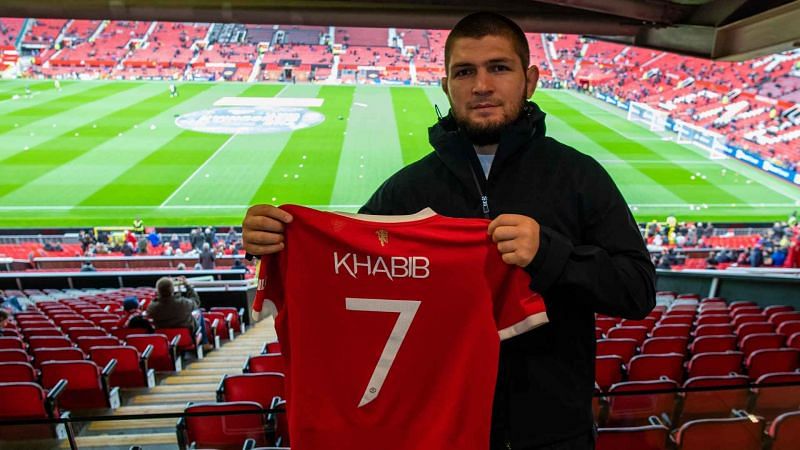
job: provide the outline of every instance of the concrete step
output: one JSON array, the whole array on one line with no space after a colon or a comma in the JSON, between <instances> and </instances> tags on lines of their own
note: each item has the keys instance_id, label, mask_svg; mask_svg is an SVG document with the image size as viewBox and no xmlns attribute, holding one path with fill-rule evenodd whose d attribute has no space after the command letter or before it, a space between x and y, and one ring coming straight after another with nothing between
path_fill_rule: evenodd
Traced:
<instances>
[{"instance_id":1,"label":"concrete step","mask_svg":"<svg viewBox=\"0 0 800 450\"><path fill-rule=\"evenodd\" d=\"M180 376L172 377L163 381L161 385L189 385L194 384L217 383L221 380L222 376L221 374L219 375L209 375L187 376Z\"/></svg>"},{"instance_id":2,"label":"concrete step","mask_svg":"<svg viewBox=\"0 0 800 450\"><path fill-rule=\"evenodd\" d=\"M111 432L119 430L138 430L160 428L169 428L174 430L178 419L176 418L166 418L162 419L147 419L110 421L92 422L86 429L91 432Z\"/></svg>"},{"instance_id":3,"label":"concrete step","mask_svg":"<svg viewBox=\"0 0 800 450\"><path fill-rule=\"evenodd\" d=\"M129 404L133 405L156 404L162 404L175 403L184 404L189 401L194 402L216 401L216 396L214 392L190 392L188 393L158 394L150 395L141 395L135 397L130 400Z\"/></svg>"},{"instance_id":4,"label":"concrete step","mask_svg":"<svg viewBox=\"0 0 800 450\"><path fill-rule=\"evenodd\" d=\"M197 384L185 384L165 385L161 385L151 388L148 392L148 394L168 394L177 393L200 392L215 392L218 385L215 383L199 383Z\"/></svg>"},{"instance_id":5,"label":"concrete step","mask_svg":"<svg viewBox=\"0 0 800 450\"><path fill-rule=\"evenodd\" d=\"M143 446L165 444L177 444L176 432L172 432L139 434L101 435L95 436L77 437L76 442L79 448L90 447L99 447L106 448L120 446L138 445ZM69 442L66 439L60 446L60 448L70 448Z\"/></svg>"}]
</instances>

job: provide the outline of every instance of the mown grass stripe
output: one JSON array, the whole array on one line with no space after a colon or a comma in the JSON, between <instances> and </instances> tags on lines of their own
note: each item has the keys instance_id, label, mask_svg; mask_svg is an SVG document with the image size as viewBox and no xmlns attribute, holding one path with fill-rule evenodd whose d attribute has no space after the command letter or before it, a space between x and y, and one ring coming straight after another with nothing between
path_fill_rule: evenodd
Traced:
<instances>
[{"instance_id":1,"label":"mown grass stripe","mask_svg":"<svg viewBox=\"0 0 800 450\"><path fill-rule=\"evenodd\" d=\"M13 112L13 120L7 119L0 121L0 135L13 129L17 126L21 127L50 116L65 112L87 103L101 100L108 97L136 87L141 85L133 83L106 83L77 93L56 98L47 102L26 108L17 110ZM0 114L0 118L7 115Z\"/></svg>"},{"instance_id":2,"label":"mown grass stripe","mask_svg":"<svg viewBox=\"0 0 800 450\"><path fill-rule=\"evenodd\" d=\"M111 139L155 115L165 107L165 101L169 98L160 90L151 89L146 90L154 94L126 107L109 113L94 120L92 124L87 123L80 127L72 129L56 138L51 139L28 150L13 155L0 162L0 197L45 174L72 161L93 148ZM181 98L185 100L210 87L212 85L194 85L185 87ZM80 173L76 173L75 177L80 177Z\"/></svg>"},{"instance_id":3,"label":"mown grass stripe","mask_svg":"<svg viewBox=\"0 0 800 450\"><path fill-rule=\"evenodd\" d=\"M325 121L313 127L294 131L285 148L254 195L250 203L277 203L328 204L331 198L350 110L355 88L325 86L320 89L318 96L324 99L323 105L317 110L325 116Z\"/></svg>"},{"instance_id":4,"label":"mown grass stripe","mask_svg":"<svg viewBox=\"0 0 800 450\"><path fill-rule=\"evenodd\" d=\"M398 137L401 147L403 162L404 166L418 160L433 150L428 141L428 128L434 124L437 119L431 102L423 88L397 87L390 88L392 101L397 127Z\"/></svg>"},{"instance_id":5,"label":"mown grass stripe","mask_svg":"<svg viewBox=\"0 0 800 450\"><path fill-rule=\"evenodd\" d=\"M642 159L668 161L663 155L666 146L659 142L651 142L647 145L627 139L614 129L610 128L582 112L575 109L545 92L539 92L537 96L537 101L546 112L556 115L562 120L584 134L589 135L592 140L621 159ZM698 190L702 190L706 202L743 204L747 202L707 180L699 179L689 182L693 173L679 165L671 164L666 164L660 166L648 167L636 166L635 168L650 178L655 183L665 186L678 197L690 203L696 201Z\"/></svg>"}]
</instances>

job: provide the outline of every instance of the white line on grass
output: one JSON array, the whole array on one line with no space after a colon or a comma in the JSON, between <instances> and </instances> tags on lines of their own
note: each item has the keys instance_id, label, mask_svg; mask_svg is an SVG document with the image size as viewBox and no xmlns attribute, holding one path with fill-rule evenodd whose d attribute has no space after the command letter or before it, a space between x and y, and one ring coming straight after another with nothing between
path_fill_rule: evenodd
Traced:
<instances>
[{"instance_id":1,"label":"white line on grass","mask_svg":"<svg viewBox=\"0 0 800 450\"><path fill-rule=\"evenodd\" d=\"M666 164L673 165L677 164L684 165L719 165L709 160L634 160L612 159L599 159L598 162L605 164L635 164L639 163L644 164Z\"/></svg>"},{"instance_id":2,"label":"white line on grass","mask_svg":"<svg viewBox=\"0 0 800 450\"><path fill-rule=\"evenodd\" d=\"M173 192L159 207L164 208L167 204L174 196L196 176L201 170L223 150L234 138L238 134L234 133L224 143L199 167Z\"/></svg>"}]
</instances>

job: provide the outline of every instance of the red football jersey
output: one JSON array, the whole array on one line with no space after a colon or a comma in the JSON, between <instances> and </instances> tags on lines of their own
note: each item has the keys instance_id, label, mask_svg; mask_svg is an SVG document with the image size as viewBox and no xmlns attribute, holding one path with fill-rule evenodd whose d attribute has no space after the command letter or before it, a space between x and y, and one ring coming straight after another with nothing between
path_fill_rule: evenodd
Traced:
<instances>
[{"instance_id":1,"label":"red football jersey","mask_svg":"<svg viewBox=\"0 0 800 450\"><path fill-rule=\"evenodd\" d=\"M448 218L425 211L413 216L354 216L323 212L288 204L282 208L294 216L285 231L286 249L265 259L259 270L259 289L253 309L260 310L265 297L277 307L276 329L285 359L289 433L292 450L392 450L439 449L482 450L488 449L493 396L497 371L500 339L509 338L548 322L543 298L529 290L529 276L520 268L505 264L487 232L489 220Z\"/></svg>"}]
</instances>

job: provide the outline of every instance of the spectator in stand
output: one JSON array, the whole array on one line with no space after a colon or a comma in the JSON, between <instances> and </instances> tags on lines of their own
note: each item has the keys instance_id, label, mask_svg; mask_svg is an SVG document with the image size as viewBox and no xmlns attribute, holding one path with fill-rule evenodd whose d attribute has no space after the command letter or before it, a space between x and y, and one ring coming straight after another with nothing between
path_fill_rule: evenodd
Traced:
<instances>
[{"instance_id":1,"label":"spectator in stand","mask_svg":"<svg viewBox=\"0 0 800 450\"><path fill-rule=\"evenodd\" d=\"M95 268L90 260L85 260L82 264L81 269L80 267L80 272L92 272L96 271L96 268Z\"/></svg>"},{"instance_id":2,"label":"spectator in stand","mask_svg":"<svg viewBox=\"0 0 800 450\"><path fill-rule=\"evenodd\" d=\"M750 253L749 261L751 267L761 267L764 263L764 257L761 244L756 244L753 248Z\"/></svg>"},{"instance_id":3,"label":"spectator in stand","mask_svg":"<svg viewBox=\"0 0 800 450\"><path fill-rule=\"evenodd\" d=\"M204 242L204 238L202 230L200 227L198 227L191 230L189 238L192 249L197 250L201 249L202 243Z\"/></svg>"},{"instance_id":4,"label":"spectator in stand","mask_svg":"<svg viewBox=\"0 0 800 450\"><path fill-rule=\"evenodd\" d=\"M156 284L157 297L150 304L147 309L147 315L153 322L156 328L179 328L184 327L189 329L193 334L202 329L203 343L207 342L202 313L199 309L201 305L199 297L192 286L187 281L185 277L175 279L167 277L161 277Z\"/></svg>"},{"instance_id":5,"label":"spectator in stand","mask_svg":"<svg viewBox=\"0 0 800 450\"><path fill-rule=\"evenodd\" d=\"M134 250L133 245L129 242L125 242L125 243L122 247L121 251L123 255L124 256L129 257L133 255L134 254Z\"/></svg>"},{"instance_id":6,"label":"spectator in stand","mask_svg":"<svg viewBox=\"0 0 800 450\"><path fill-rule=\"evenodd\" d=\"M786 259L786 250L777 246L773 250L771 257L772 261L772 266L777 267L782 267Z\"/></svg>"},{"instance_id":7,"label":"spectator in stand","mask_svg":"<svg viewBox=\"0 0 800 450\"><path fill-rule=\"evenodd\" d=\"M173 249L179 249L180 247L180 241L177 234L175 233L174 232L170 238L170 244Z\"/></svg>"},{"instance_id":8,"label":"spectator in stand","mask_svg":"<svg viewBox=\"0 0 800 450\"><path fill-rule=\"evenodd\" d=\"M212 246L215 245L216 239L216 229L213 227L206 227L206 228L203 234L204 242L207 243Z\"/></svg>"},{"instance_id":9,"label":"spectator in stand","mask_svg":"<svg viewBox=\"0 0 800 450\"><path fill-rule=\"evenodd\" d=\"M148 241L146 238L142 237L138 240L137 245L137 253L141 255L147 254Z\"/></svg>"},{"instance_id":10,"label":"spectator in stand","mask_svg":"<svg viewBox=\"0 0 800 450\"><path fill-rule=\"evenodd\" d=\"M3 336L6 327L7 329L10 318L10 314L4 309L0 308L0 336Z\"/></svg>"},{"instance_id":11,"label":"spectator in stand","mask_svg":"<svg viewBox=\"0 0 800 450\"><path fill-rule=\"evenodd\" d=\"M133 222L133 229L132 227L133 233L134 233L141 236L145 233L145 229L144 224L141 218L140 217L136 217Z\"/></svg>"},{"instance_id":12,"label":"spectator in stand","mask_svg":"<svg viewBox=\"0 0 800 450\"><path fill-rule=\"evenodd\" d=\"M155 248L159 247L161 244L161 234L157 233L155 229L151 229L153 230L148 234L147 239L152 247Z\"/></svg>"},{"instance_id":13,"label":"spectator in stand","mask_svg":"<svg viewBox=\"0 0 800 450\"><path fill-rule=\"evenodd\" d=\"M712 252L706 260L706 269L716 269L718 264L717 259L717 254L714 252Z\"/></svg>"},{"instance_id":14,"label":"spectator in stand","mask_svg":"<svg viewBox=\"0 0 800 450\"><path fill-rule=\"evenodd\" d=\"M250 272L248 268L243 262L241 258L235 258L231 267L231 270L244 270L246 274Z\"/></svg>"},{"instance_id":15,"label":"spectator in stand","mask_svg":"<svg viewBox=\"0 0 800 450\"><path fill-rule=\"evenodd\" d=\"M129 296L124 299L123 304L123 313L117 325L118 328L137 328L142 330L147 333L154 333L154 328L151 322L145 317L143 312L140 308L139 300L133 296Z\"/></svg>"},{"instance_id":16,"label":"spectator in stand","mask_svg":"<svg viewBox=\"0 0 800 450\"><path fill-rule=\"evenodd\" d=\"M226 235L225 240L225 242L226 246L230 246L234 244L237 240L238 236L236 232L235 227L231 227Z\"/></svg>"},{"instance_id":17,"label":"spectator in stand","mask_svg":"<svg viewBox=\"0 0 800 450\"><path fill-rule=\"evenodd\" d=\"M199 256L199 263L203 270L213 270L215 267L215 257L214 253L211 249L209 243L203 243L202 250Z\"/></svg>"}]
</instances>

